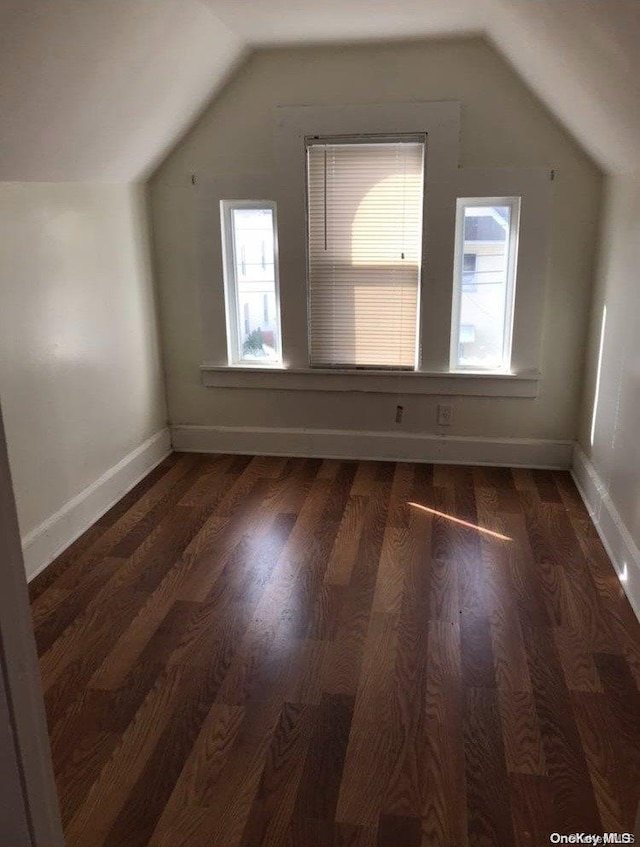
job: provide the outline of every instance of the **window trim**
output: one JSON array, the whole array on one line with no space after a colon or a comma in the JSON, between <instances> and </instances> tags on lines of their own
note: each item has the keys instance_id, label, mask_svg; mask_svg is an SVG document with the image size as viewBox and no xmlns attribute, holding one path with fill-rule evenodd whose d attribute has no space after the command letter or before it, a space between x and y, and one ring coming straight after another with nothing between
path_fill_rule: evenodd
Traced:
<instances>
[{"instance_id":1,"label":"window trim","mask_svg":"<svg viewBox=\"0 0 640 847\"><path fill-rule=\"evenodd\" d=\"M305 137L383 136L427 135L427 145L424 173L423 230L421 263L423 280L419 310L418 371L447 372L450 334L451 271L453 262L453 246L457 174L459 167L460 103L456 101L343 105L339 106L285 106L274 108L276 168L274 177L282 194L280 209L281 242L280 252L284 331L286 336L285 363L288 368L305 369L309 364L308 326L289 317L307 313L306 287L300 285L300 275L304 272L306 253L305 179Z\"/></svg>"},{"instance_id":2,"label":"window trim","mask_svg":"<svg viewBox=\"0 0 640 847\"><path fill-rule=\"evenodd\" d=\"M455 231L453 283L451 321L450 360L449 368L451 373L464 372L478 372L490 374L511 373L511 365L517 284L518 251L522 197L515 195L510 196L491 196L457 197ZM465 235L465 211L468 207L479 206L498 206L509 206L511 211L509 229L506 306L503 332L502 367L496 369L458 364L458 355L463 278Z\"/></svg>"},{"instance_id":3,"label":"window trim","mask_svg":"<svg viewBox=\"0 0 640 847\"><path fill-rule=\"evenodd\" d=\"M374 134L427 131L428 153L425 171L426 193L423 251L424 283L420 315L421 322L419 371L402 373L402 392L427 395L535 397L543 359L542 337L545 294L550 279L547 270L551 244L551 227L554 214L554 190L562 171L551 172L548 165L495 167L458 167L460 103L445 101L433 103L333 106L274 107L273 112L273 162L255 171L212 173L199 177L192 190L198 219L193 272L198 275L201 332L193 340L200 349L202 383L207 386L257 390L350 391L397 394L398 376L358 371L334 375L308 371L306 314L304 212L304 136L369 132ZM493 196L522 196L517 290L512 350L512 374L493 375L477 372L450 373L449 365L455 207L457 197ZM228 364L220 225L220 200L230 198L266 198L277 202L280 317L283 363L232 366Z\"/></svg>"},{"instance_id":4,"label":"window trim","mask_svg":"<svg viewBox=\"0 0 640 847\"><path fill-rule=\"evenodd\" d=\"M228 367L248 367L281 368L283 363L283 347L281 321L278 249L277 203L273 200L221 199L219 207L220 211L221 238L227 351ZM232 212L237 209L271 209L272 215L274 262L275 322L278 328L279 350L278 360L257 364L255 360L241 358L239 328L244 317L240 315L236 273L233 259L235 255L234 230L232 220Z\"/></svg>"},{"instance_id":5,"label":"window trim","mask_svg":"<svg viewBox=\"0 0 640 847\"><path fill-rule=\"evenodd\" d=\"M402 395L479 396L533 398L537 396L540 375L538 371L515 374L487 372L434 372L402 370L367 370L278 367L222 366L206 362L201 365L202 382L206 387L254 389L272 391L356 392L370 394L397 394L400 384Z\"/></svg>"}]
</instances>

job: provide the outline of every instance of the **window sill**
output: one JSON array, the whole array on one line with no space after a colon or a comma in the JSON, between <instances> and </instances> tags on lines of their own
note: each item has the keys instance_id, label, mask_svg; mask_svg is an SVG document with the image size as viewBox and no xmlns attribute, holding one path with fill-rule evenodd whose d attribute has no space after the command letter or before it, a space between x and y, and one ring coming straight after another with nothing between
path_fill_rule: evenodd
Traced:
<instances>
[{"instance_id":1,"label":"window sill","mask_svg":"<svg viewBox=\"0 0 640 847\"><path fill-rule=\"evenodd\" d=\"M518 374L504 374L477 372L360 371L332 369L237 366L219 366L205 363L201 367L203 385L208 387L277 390L288 390L371 393L509 397L532 398L537 397L539 372L530 372Z\"/></svg>"}]
</instances>

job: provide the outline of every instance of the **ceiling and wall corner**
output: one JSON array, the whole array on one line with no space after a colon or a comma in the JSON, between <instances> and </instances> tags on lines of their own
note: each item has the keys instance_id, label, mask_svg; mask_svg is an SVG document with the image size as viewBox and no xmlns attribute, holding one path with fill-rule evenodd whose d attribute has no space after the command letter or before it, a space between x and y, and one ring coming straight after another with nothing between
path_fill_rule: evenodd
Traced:
<instances>
[{"instance_id":1,"label":"ceiling and wall corner","mask_svg":"<svg viewBox=\"0 0 640 847\"><path fill-rule=\"evenodd\" d=\"M160 161L243 56L244 42L198 0L4 0L0 4L0 113L3 117L0 163L0 181L87 182L126 182L140 180Z\"/></svg>"},{"instance_id":2,"label":"ceiling and wall corner","mask_svg":"<svg viewBox=\"0 0 640 847\"><path fill-rule=\"evenodd\" d=\"M640 51L637 46L640 35L640 4L632 0L547 0L543 2L515 2L499 0L500 12L494 15L487 29L489 38L529 86L602 168L606 172L626 172L635 168L640 134L640 98L638 88L640 76Z\"/></svg>"},{"instance_id":3,"label":"ceiling and wall corner","mask_svg":"<svg viewBox=\"0 0 640 847\"><path fill-rule=\"evenodd\" d=\"M4 116L0 181L130 181L146 178L251 50L264 45L423 39L482 34L492 42L543 102L607 172L630 171L640 132L640 105L635 82L640 76L640 51L636 50L640 5L631 0L449 0L301 0L153 0L2 0L0 7L0 115Z\"/></svg>"},{"instance_id":4,"label":"ceiling and wall corner","mask_svg":"<svg viewBox=\"0 0 640 847\"><path fill-rule=\"evenodd\" d=\"M286 0L264 0L258 5L249 0L204 0L217 16L252 46L300 43L373 41L413 38L418 39L481 34L491 41L533 91L605 170L628 171L640 133L640 105L635 82L640 76L640 53L637 49L640 4L632 0L453 0L443 3L438 0L312 0L303 3Z\"/></svg>"}]
</instances>

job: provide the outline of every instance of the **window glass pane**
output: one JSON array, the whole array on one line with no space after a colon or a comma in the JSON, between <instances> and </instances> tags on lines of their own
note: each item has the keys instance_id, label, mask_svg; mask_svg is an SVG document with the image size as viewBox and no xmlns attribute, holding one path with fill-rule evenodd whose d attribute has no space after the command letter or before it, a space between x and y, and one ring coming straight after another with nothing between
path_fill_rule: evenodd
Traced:
<instances>
[{"instance_id":1,"label":"window glass pane","mask_svg":"<svg viewBox=\"0 0 640 847\"><path fill-rule=\"evenodd\" d=\"M281 350L277 288L277 270L275 260L274 209L269 207L248 206L227 201L229 209L228 224L231 230L226 236L227 307L234 325L236 351L233 359L238 362L272 363L281 361Z\"/></svg>"},{"instance_id":2,"label":"window glass pane","mask_svg":"<svg viewBox=\"0 0 640 847\"><path fill-rule=\"evenodd\" d=\"M515 241L512 237L513 207L511 203L484 204L465 201L458 219L457 248L462 255L458 264L460 271L457 287L457 313L454 317L453 333L456 346L452 358L453 367L476 369L501 370L509 366L515 257L511 255Z\"/></svg>"}]
</instances>

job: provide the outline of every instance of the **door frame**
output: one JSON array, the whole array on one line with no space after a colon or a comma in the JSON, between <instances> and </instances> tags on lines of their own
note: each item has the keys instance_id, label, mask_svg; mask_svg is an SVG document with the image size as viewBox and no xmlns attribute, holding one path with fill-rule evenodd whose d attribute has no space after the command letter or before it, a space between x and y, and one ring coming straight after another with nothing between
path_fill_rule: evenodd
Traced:
<instances>
[{"instance_id":1,"label":"door frame","mask_svg":"<svg viewBox=\"0 0 640 847\"><path fill-rule=\"evenodd\" d=\"M23 807L14 811L22 817L30 836L31 847L63 847L64 843L57 792L54 779L49 739L21 544L1 410L0 406L0 677L0 684L5 690L14 745L14 753L20 778ZM0 778L0 802L2 802L2 782Z\"/></svg>"}]
</instances>

